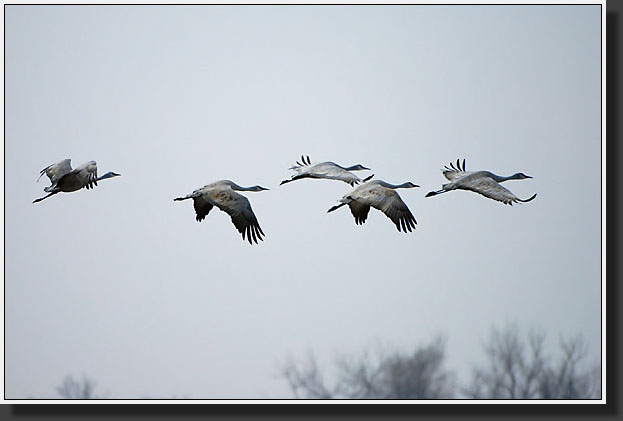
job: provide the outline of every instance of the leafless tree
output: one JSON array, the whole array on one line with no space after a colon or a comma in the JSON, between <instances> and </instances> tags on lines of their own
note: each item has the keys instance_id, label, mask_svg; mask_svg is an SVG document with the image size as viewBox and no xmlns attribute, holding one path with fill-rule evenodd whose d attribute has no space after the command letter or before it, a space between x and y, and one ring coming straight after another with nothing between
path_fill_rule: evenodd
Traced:
<instances>
[{"instance_id":1,"label":"leafless tree","mask_svg":"<svg viewBox=\"0 0 623 421\"><path fill-rule=\"evenodd\" d=\"M454 375L443 367L445 356L445 341L438 337L428 345L419 348L409 355L398 352L378 354L375 358L369 351L356 358L341 356L336 360L334 380L330 385L320 368L313 354L309 354L306 361L299 363L290 360L283 369L283 375L288 382L295 397L300 398L331 399L435 399L452 397L454 390Z\"/></svg>"},{"instance_id":2,"label":"leafless tree","mask_svg":"<svg viewBox=\"0 0 623 421\"><path fill-rule=\"evenodd\" d=\"M67 375L64 379L62 384L56 388L58 394L65 399L95 399L99 397L95 395L94 391L96 383L91 379L87 378L84 374L81 380L74 379L72 375Z\"/></svg>"},{"instance_id":3,"label":"leafless tree","mask_svg":"<svg viewBox=\"0 0 623 421\"><path fill-rule=\"evenodd\" d=\"M561 358L555 360L545 355L544 350L545 334L533 330L528 334L527 342L522 339L516 326L508 325L503 330L493 329L489 341L484 347L487 358L487 365L474 368L471 384L462 391L469 398L504 399L580 399L601 398L600 381L596 381L595 376L600 374L600 366L589 369L584 368L583 362L587 354L586 344L581 338L567 339L560 339Z\"/></svg>"}]
</instances>

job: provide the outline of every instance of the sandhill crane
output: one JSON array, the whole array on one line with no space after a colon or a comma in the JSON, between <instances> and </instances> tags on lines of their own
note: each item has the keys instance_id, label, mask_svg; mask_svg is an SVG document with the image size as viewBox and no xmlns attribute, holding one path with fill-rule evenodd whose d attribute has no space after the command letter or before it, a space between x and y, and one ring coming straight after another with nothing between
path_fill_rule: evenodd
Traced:
<instances>
[{"instance_id":1,"label":"sandhill crane","mask_svg":"<svg viewBox=\"0 0 623 421\"><path fill-rule=\"evenodd\" d=\"M113 172L108 172L100 177L97 177L97 165L95 161L90 161L82 165L75 169L71 168L71 159L66 159L49 166L40 171L40 175L37 181L45 174L49 177L52 184L43 190L50 194L34 200L33 203L39 202L51 196L60 192L71 192L79 190L82 188L90 189L97 185L97 181L121 175Z\"/></svg>"},{"instance_id":2,"label":"sandhill crane","mask_svg":"<svg viewBox=\"0 0 623 421\"><path fill-rule=\"evenodd\" d=\"M201 222L214 206L229 214L234 225L242 235L243 241L247 237L250 244L253 244L252 240L258 243L258 239L263 240L262 235L265 235L262 230L247 198L234 191L250 191L254 192L270 190L258 185L250 187L242 187L228 180L222 180L207 185L194 191L186 196L175 198L174 201L180 201L188 199L193 199L197 222Z\"/></svg>"},{"instance_id":3,"label":"sandhill crane","mask_svg":"<svg viewBox=\"0 0 623 421\"><path fill-rule=\"evenodd\" d=\"M333 162L323 162L313 165L312 166L309 156L305 157L301 156L301 162L297 161L296 164L288 169L293 170L297 173L290 178L292 179L283 180L280 185L296 180L306 178L339 180L343 181L353 186L361 181L361 179L350 172L353 171L370 170L360 164L358 164L348 167L343 167Z\"/></svg>"},{"instance_id":4,"label":"sandhill crane","mask_svg":"<svg viewBox=\"0 0 623 421\"><path fill-rule=\"evenodd\" d=\"M525 200L519 198L499 183L509 180L519 180L533 177L520 173L516 173L507 177L499 176L488 171L465 171L465 159L463 159L462 168L458 159L455 166L452 162L449 166L445 166L444 175L450 182L442 185L442 190L427 192L426 197L434 196L446 192L454 190L467 190L475 192L492 199L512 206L514 202L528 202L534 199L538 195L536 194Z\"/></svg>"},{"instance_id":5,"label":"sandhill crane","mask_svg":"<svg viewBox=\"0 0 623 421\"><path fill-rule=\"evenodd\" d=\"M351 212L355 219L355 223L359 225L365 223L371 206L383 212L395 224L398 231L411 232L417 223L414 217L395 189L402 188L412 188L420 186L408 182L398 185L393 185L380 180L376 180L368 181L374 176L372 175L363 180L363 184L357 187L351 192L343 196L340 200L340 204L332 207L327 212L331 212L345 205L349 205Z\"/></svg>"}]
</instances>

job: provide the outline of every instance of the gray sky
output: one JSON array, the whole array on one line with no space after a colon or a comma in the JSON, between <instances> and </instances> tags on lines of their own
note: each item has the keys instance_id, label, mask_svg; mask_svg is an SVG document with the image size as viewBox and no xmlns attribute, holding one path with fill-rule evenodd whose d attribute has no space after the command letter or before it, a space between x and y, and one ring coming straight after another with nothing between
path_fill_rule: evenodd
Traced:
<instances>
[{"instance_id":1,"label":"gray sky","mask_svg":"<svg viewBox=\"0 0 623 421\"><path fill-rule=\"evenodd\" d=\"M5 10L5 210L6 398L51 397L66 374L86 374L98 382L98 389L115 397L257 398L291 396L278 370L289 356L303 356L310 349L329 364L334 354L354 354L377 342L403 351L426 342L439 332L447 336L448 367L464 373L482 357L481 345L492 327L511 321L524 328L542 327L553 346L561 335L583 334L596 361L600 353L600 201L600 71L600 6L474 6L336 7L7 6ZM393 183L411 181L423 187L399 192L419 223L414 234L398 233L389 219L374 209L363 226L356 226L348 209L325 213L351 187L338 181L306 180L278 186L301 153L313 160L367 165L378 178ZM267 237L254 247L243 241L225 213L215 210L201 223L196 223L192 203L172 200L219 178L272 189L264 193L246 193ZM469 192L453 192L425 200L424 195L444 183L441 167L463 157L468 170L486 169L506 176L521 171L535 179L505 183L521 199L539 193L532 203L509 207ZM102 182L95 190L61 194L34 205L49 180L35 182L42 167L68 157L74 166L96 159L99 173L113 170L123 176Z\"/></svg>"}]
</instances>

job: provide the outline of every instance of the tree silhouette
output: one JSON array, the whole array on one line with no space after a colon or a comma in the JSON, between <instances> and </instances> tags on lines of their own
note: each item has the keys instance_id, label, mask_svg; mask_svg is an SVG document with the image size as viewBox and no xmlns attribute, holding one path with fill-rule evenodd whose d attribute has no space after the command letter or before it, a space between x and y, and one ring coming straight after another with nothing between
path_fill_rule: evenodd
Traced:
<instances>
[{"instance_id":1,"label":"tree silhouette","mask_svg":"<svg viewBox=\"0 0 623 421\"><path fill-rule=\"evenodd\" d=\"M489 339L483 346L486 358L484 364L475 366L467 383L457 384L454 373L444 368L445 352L445 341L439 338L407 354L397 351L385 353L374 358L367 352L356 358L338 357L331 373L321 369L314 355L310 353L305 361L297 362L291 360L283 367L282 374L296 398L325 399L442 399L447 398L503 399L601 399L601 364L596 364L588 368L586 362L587 346L582 338L561 339L559 343L560 355L555 358L545 352L545 333L532 329L524 340L516 326L508 325L502 329L493 328Z\"/></svg>"},{"instance_id":2,"label":"tree silhouette","mask_svg":"<svg viewBox=\"0 0 623 421\"><path fill-rule=\"evenodd\" d=\"M72 375L67 375L64 379L61 385L56 388L58 394L65 399L97 399L98 397L94 393L96 382L83 375L82 380L75 380Z\"/></svg>"},{"instance_id":3,"label":"tree silhouette","mask_svg":"<svg viewBox=\"0 0 623 421\"><path fill-rule=\"evenodd\" d=\"M463 393L469 398L503 399L588 399L601 397L600 377L601 373L600 365L587 370L582 363L587 354L587 346L580 337L560 340L561 357L555 360L544 354L545 333L530 330L526 341L522 339L517 326L509 325L502 329L493 329L488 343L483 346L488 360L486 364L473 370L471 384L463 389Z\"/></svg>"},{"instance_id":4,"label":"tree silhouette","mask_svg":"<svg viewBox=\"0 0 623 421\"><path fill-rule=\"evenodd\" d=\"M298 398L337 399L435 399L452 397L454 387L454 374L444 369L445 341L438 337L429 344L419 348L409 355L396 352L375 357L366 352L360 357L352 358L340 356L335 364L336 378L332 385L328 384L313 354L309 354L305 363L288 362L283 369L283 375L287 380L294 395Z\"/></svg>"}]
</instances>

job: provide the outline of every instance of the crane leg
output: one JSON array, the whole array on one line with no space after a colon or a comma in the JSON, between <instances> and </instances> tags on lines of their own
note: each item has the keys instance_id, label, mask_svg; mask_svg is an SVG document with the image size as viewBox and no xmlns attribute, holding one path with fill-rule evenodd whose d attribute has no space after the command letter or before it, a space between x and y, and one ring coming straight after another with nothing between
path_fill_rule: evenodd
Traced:
<instances>
[{"instance_id":1,"label":"crane leg","mask_svg":"<svg viewBox=\"0 0 623 421\"><path fill-rule=\"evenodd\" d=\"M334 206L327 211L327 213L334 211L339 208L345 205L347 203L341 203L338 205Z\"/></svg>"},{"instance_id":2,"label":"crane leg","mask_svg":"<svg viewBox=\"0 0 623 421\"><path fill-rule=\"evenodd\" d=\"M45 196L34 200L33 203L36 203L41 201L59 192L60 191L54 191Z\"/></svg>"}]
</instances>

